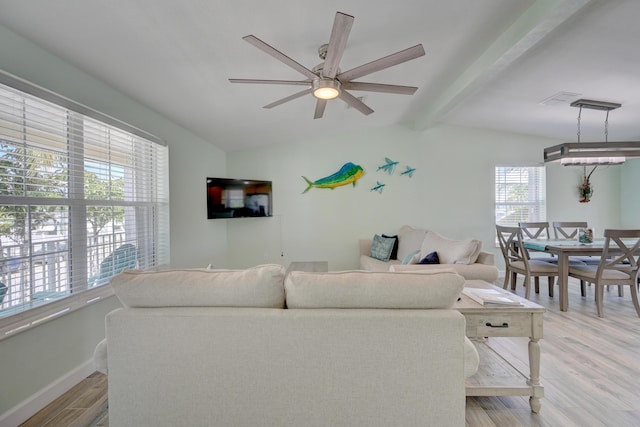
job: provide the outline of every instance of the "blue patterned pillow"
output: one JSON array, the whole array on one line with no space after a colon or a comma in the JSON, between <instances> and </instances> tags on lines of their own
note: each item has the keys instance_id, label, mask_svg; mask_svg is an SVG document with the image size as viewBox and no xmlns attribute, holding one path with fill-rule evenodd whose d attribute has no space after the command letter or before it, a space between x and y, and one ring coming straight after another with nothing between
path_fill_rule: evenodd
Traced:
<instances>
[{"instance_id":1,"label":"blue patterned pillow","mask_svg":"<svg viewBox=\"0 0 640 427\"><path fill-rule=\"evenodd\" d=\"M376 259L387 262L390 258L391 253L396 239L390 238L386 238L376 234L373 239L370 255L369 256Z\"/></svg>"}]
</instances>

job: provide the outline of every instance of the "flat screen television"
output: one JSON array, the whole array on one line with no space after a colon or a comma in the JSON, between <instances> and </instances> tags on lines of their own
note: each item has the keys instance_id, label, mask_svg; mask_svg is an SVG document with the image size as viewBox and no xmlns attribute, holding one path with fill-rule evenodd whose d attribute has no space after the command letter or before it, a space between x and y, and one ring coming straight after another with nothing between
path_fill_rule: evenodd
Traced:
<instances>
[{"instance_id":1,"label":"flat screen television","mask_svg":"<svg viewBox=\"0 0 640 427\"><path fill-rule=\"evenodd\" d=\"M272 182L268 181L241 179L217 178L207 177L206 181L207 185L207 219L226 218L263 217L271 217L273 212L272 203Z\"/></svg>"}]
</instances>

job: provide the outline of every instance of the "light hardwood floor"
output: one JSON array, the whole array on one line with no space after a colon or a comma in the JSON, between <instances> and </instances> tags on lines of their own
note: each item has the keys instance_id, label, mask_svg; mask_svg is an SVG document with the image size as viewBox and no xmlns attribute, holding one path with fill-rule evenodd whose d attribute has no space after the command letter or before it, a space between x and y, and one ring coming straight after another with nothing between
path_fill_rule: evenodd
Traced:
<instances>
[{"instance_id":1,"label":"light hardwood floor","mask_svg":"<svg viewBox=\"0 0 640 427\"><path fill-rule=\"evenodd\" d=\"M586 297L580 297L578 281L571 281L570 286L569 312L560 312L557 298L548 298L545 286L541 286L541 293L532 295L530 299L548 308L544 318L545 337L541 342L542 359L541 380L546 390L540 414L532 414L526 397L489 397L467 398L466 425L470 427L516 427L520 426L569 427L635 427L640 426L640 318L636 315L630 296L618 297L616 288L606 293L604 303L605 319L597 318L594 297L594 286L588 287ZM22 426L108 426L106 411L106 376L95 373L30 419ZM520 370L528 372L527 338L491 338L493 346L501 349ZM521 278L515 293L525 296Z\"/></svg>"}]
</instances>

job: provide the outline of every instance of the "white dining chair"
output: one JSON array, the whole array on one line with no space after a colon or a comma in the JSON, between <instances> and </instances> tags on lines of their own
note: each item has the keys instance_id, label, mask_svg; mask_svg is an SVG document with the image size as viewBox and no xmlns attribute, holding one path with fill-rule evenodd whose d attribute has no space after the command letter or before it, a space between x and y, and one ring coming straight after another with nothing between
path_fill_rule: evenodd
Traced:
<instances>
[{"instance_id":1,"label":"white dining chair","mask_svg":"<svg viewBox=\"0 0 640 427\"><path fill-rule=\"evenodd\" d=\"M522 231L522 237L525 239L548 239L551 237L549 229L550 229L549 222L519 222L518 225ZM529 253L530 259L536 259L548 262L557 262L557 259L551 254Z\"/></svg>"},{"instance_id":2,"label":"white dining chair","mask_svg":"<svg viewBox=\"0 0 640 427\"><path fill-rule=\"evenodd\" d=\"M501 251L503 255L505 263L505 277L503 288L506 290L510 282L512 290L516 290L517 274L524 275L525 297L528 299L530 295L530 277L534 278L536 293L539 292L539 276L548 277L549 292L552 296L556 277L558 276L559 272L557 264L546 262L539 259L530 259L528 251L522 243L523 238L522 233L522 229L519 227L496 225L496 229Z\"/></svg>"},{"instance_id":3,"label":"white dining chair","mask_svg":"<svg viewBox=\"0 0 640 427\"><path fill-rule=\"evenodd\" d=\"M578 233L581 228L588 228L588 223L585 221L555 221L551 223L554 233L554 238L556 239L577 240ZM598 265L600 261L600 257L596 256L582 256L578 257L571 257L571 259L581 261L587 264L593 264Z\"/></svg>"},{"instance_id":4,"label":"white dining chair","mask_svg":"<svg viewBox=\"0 0 640 427\"><path fill-rule=\"evenodd\" d=\"M587 228L589 224L585 221L554 221L552 224L555 239L577 240L579 231L582 228ZM569 258L570 265L579 266L583 263L589 265L598 265L600 261L600 257L596 256L574 256ZM581 289L581 296L586 296L585 281L580 281ZM619 288L619 292L622 292L622 288Z\"/></svg>"},{"instance_id":5,"label":"white dining chair","mask_svg":"<svg viewBox=\"0 0 640 427\"><path fill-rule=\"evenodd\" d=\"M596 286L595 299L598 317L603 317L603 308L604 286L610 285L629 286L631 291L632 300L639 318L640 316L640 305L638 301L638 263L640 259L640 229L625 230L619 229L604 229L604 235L605 239L603 255L598 266L590 265L569 267L569 276L592 283Z\"/></svg>"}]
</instances>

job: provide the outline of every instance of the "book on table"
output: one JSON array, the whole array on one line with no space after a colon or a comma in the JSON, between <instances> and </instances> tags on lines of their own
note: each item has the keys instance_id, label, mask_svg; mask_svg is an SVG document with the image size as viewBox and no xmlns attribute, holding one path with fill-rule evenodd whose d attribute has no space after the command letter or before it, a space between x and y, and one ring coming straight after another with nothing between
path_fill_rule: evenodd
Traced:
<instances>
[{"instance_id":1,"label":"book on table","mask_svg":"<svg viewBox=\"0 0 640 427\"><path fill-rule=\"evenodd\" d=\"M505 291L501 291L492 289L468 288L464 288L462 293L482 305L505 306L523 306L522 302L518 301L513 295Z\"/></svg>"}]
</instances>

